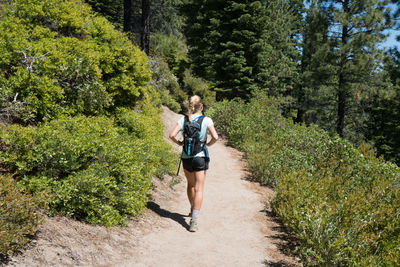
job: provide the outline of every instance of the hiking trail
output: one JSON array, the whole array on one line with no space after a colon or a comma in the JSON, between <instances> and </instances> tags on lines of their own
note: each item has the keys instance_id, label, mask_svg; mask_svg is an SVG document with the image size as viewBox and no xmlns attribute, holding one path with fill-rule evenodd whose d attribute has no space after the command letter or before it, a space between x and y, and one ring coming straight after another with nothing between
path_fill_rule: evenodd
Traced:
<instances>
[{"instance_id":1,"label":"hiking trail","mask_svg":"<svg viewBox=\"0 0 400 267\"><path fill-rule=\"evenodd\" d=\"M281 266L294 265L295 261L281 252L278 247L283 245L283 241L276 237L283 236L279 231L279 226L267 217L265 208L267 197L273 194L271 190L260 186L256 183L245 180L246 175L244 162L242 153L225 145L223 141L219 141L208 149L211 160L205 183L204 196L199 219L199 230L194 233L188 231L190 206L186 194L186 183L182 168L180 172L183 181L175 187L176 195L174 199L163 203L152 202L149 207L160 216L163 226L142 237L139 241L136 253L124 266L145 266ZM166 137L181 116L164 107L163 117ZM175 146L176 151L180 151L179 147Z\"/></svg>"},{"instance_id":2,"label":"hiking trail","mask_svg":"<svg viewBox=\"0 0 400 267\"><path fill-rule=\"evenodd\" d=\"M194 233L188 231L190 205L186 195L186 182L181 166L179 182L173 177L167 176L162 180L153 178L152 200L148 204L148 208L142 216L129 219L126 226L105 227L83 223L64 216L46 216L45 223L40 226L37 234L24 251L10 258L7 266L166 266L207 266L300 266L297 260L288 253L288 236L284 231L276 218L272 215L267 203L269 197L273 196L272 190L245 179L248 175L242 153L225 145L223 139L209 148L211 160L205 183L204 197L199 219L199 230ZM163 107L164 134L166 141L169 133L181 116ZM181 148L174 145L176 151L180 152Z\"/></svg>"}]
</instances>

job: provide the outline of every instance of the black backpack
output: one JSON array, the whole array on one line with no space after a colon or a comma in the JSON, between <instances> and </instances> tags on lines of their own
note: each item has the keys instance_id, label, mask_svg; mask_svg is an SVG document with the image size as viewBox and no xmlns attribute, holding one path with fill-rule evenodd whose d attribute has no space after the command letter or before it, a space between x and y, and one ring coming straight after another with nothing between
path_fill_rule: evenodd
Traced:
<instances>
[{"instance_id":1,"label":"black backpack","mask_svg":"<svg viewBox=\"0 0 400 267\"><path fill-rule=\"evenodd\" d=\"M200 141L201 126L202 122L205 117L206 116L202 115L190 122L187 115L185 115L183 130L183 139L184 137L183 151L189 156L193 156L202 151L205 143Z\"/></svg>"}]
</instances>

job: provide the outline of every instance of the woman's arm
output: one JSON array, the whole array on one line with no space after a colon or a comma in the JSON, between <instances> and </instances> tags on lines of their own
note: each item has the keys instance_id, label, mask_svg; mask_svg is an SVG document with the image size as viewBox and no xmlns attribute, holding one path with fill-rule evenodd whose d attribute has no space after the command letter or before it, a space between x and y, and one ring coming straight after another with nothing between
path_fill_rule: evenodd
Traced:
<instances>
[{"instance_id":1,"label":"woman's arm","mask_svg":"<svg viewBox=\"0 0 400 267\"><path fill-rule=\"evenodd\" d=\"M181 129L181 126L177 123L173 129L171 131L169 135L169 137L172 141L180 146L184 145L183 144L183 141L178 141L176 138L177 135Z\"/></svg>"},{"instance_id":2,"label":"woman's arm","mask_svg":"<svg viewBox=\"0 0 400 267\"><path fill-rule=\"evenodd\" d=\"M218 138L219 138L215 128L214 125L212 125L208 127L209 132L210 131L212 139L206 143L207 146L211 146L212 145L216 142L217 142Z\"/></svg>"}]
</instances>

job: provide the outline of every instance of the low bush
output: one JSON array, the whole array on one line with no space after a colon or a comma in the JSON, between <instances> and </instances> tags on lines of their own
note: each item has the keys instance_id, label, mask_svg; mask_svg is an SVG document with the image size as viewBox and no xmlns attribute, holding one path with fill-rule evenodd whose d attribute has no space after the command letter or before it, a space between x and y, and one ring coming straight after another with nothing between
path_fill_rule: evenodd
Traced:
<instances>
[{"instance_id":1,"label":"low bush","mask_svg":"<svg viewBox=\"0 0 400 267\"><path fill-rule=\"evenodd\" d=\"M167 63L160 57L154 57L150 60L151 64L151 69L153 74L152 79L150 84L153 88L155 92L159 94L161 104L165 105L175 112L180 112L183 106L183 102L187 99L187 94L181 89L179 84L178 79L171 71Z\"/></svg>"},{"instance_id":2,"label":"low bush","mask_svg":"<svg viewBox=\"0 0 400 267\"><path fill-rule=\"evenodd\" d=\"M191 71L188 69L184 71L182 81L183 79L183 88L185 92L192 96L193 95L199 95L202 99L202 101L205 107L206 108L213 105L215 103L216 99L216 95L215 91L212 91L210 86L208 82L203 79L199 77L194 76Z\"/></svg>"},{"instance_id":3,"label":"low bush","mask_svg":"<svg viewBox=\"0 0 400 267\"><path fill-rule=\"evenodd\" d=\"M156 33L151 36L151 41L153 45L153 49L152 53L157 54L164 58L166 62L170 68L173 74L179 77L183 72L185 68L189 66L189 60L187 54L187 50L188 50L187 46L185 42L179 38L173 35L169 35L161 33Z\"/></svg>"},{"instance_id":4,"label":"low bush","mask_svg":"<svg viewBox=\"0 0 400 267\"><path fill-rule=\"evenodd\" d=\"M163 127L163 123L159 115L161 111L159 109L155 108L150 105L145 105L142 109L140 113L126 108L120 108L117 112L116 121L118 125L127 129L129 135L144 141L146 145L146 149L149 153L150 157L146 160L149 166L151 175L159 177L167 173L172 174L171 171L175 168L178 163L178 157L173 153L169 144L164 141Z\"/></svg>"},{"instance_id":5,"label":"low bush","mask_svg":"<svg viewBox=\"0 0 400 267\"><path fill-rule=\"evenodd\" d=\"M400 169L395 165L375 156L366 145L356 149L348 142L313 125L309 127L298 125L280 115L278 102L258 93L249 103L234 101L217 103L209 115L214 119L217 128L226 133L233 144L246 152L249 168L262 184L273 186L277 192L272 204L275 211L282 219L285 225L298 237L300 244L297 250L304 263L308 265L377 266L395 266L400 264L400 207Z\"/></svg>"},{"instance_id":6,"label":"low bush","mask_svg":"<svg viewBox=\"0 0 400 267\"><path fill-rule=\"evenodd\" d=\"M63 116L47 123L40 124L37 128L14 125L8 126L7 130L1 132L2 147L6 149L1 156L1 165L9 171L16 173L16 177L27 188L38 195L44 190L51 192L52 197L49 203L52 210L58 212L84 220L90 223L100 224L108 226L123 223L128 215L138 215L145 208L151 183L150 176L156 174L160 175L170 170L171 165L174 160L169 146L165 144L160 133L161 124L144 117L157 117L158 113L148 115L127 110L121 110L117 120L119 125L112 119L101 116L97 117L86 117L81 115L72 118Z\"/></svg>"},{"instance_id":7,"label":"low bush","mask_svg":"<svg viewBox=\"0 0 400 267\"><path fill-rule=\"evenodd\" d=\"M0 103L0 120L11 123L34 124L41 121L55 118L60 115L67 114L72 115L77 114L94 115L103 114L118 107L136 105L146 93L151 74L147 56L137 47L133 46L125 34L115 30L113 25L104 18L94 15L89 6L81 0L10 0L4 7L3 14L0 18Z\"/></svg>"},{"instance_id":8,"label":"low bush","mask_svg":"<svg viewBox=\"0 0 400 267\"><path fill-rule=\"evenodd\" d=\"M0 175L0 254L5 256L11 254L16 250L21 249L28 241L30 236L34 235L42 219L37 207L43 200L26 193L16 185L14 179L9 175Z\"/></svg>"},{"instance_id":9,"label":"low bush","mask_svg":"<svg viewBox=\"0 0 400 267\"><path fill-rule=\"evenodd\" d=\"M160 95L161 102L175 112L186 112L187 108L188 96L197 95L201 97L205 107L211 106L215 101L215 92L211 90L209 83L203 79L192 74L189 68L187 53L187 48L185 43L177 37L160 33L156 33L152 38L154 45L154 51L152 51L151 63L151 67L153 75L151 84Z\"/></svg>"}]
</instances>

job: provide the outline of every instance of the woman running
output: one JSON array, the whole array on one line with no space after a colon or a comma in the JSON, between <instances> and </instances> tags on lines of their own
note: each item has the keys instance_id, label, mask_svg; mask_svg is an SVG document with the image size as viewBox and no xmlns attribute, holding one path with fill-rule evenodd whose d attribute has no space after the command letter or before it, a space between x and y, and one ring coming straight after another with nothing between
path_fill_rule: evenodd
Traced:
<instances>
[{"instance_id":1,"label":"woman running","mask_svg":"<svg viewBox=\"0 0 400 267\"><path fill-rule=\"evenodd\" d=\"M184 171L187 181L187 194L191 207L191 211L189 215L191 218L189 231L194 232L198 230L198 219L203 198L203 192L206 173L209 167L209 163L210 159L208 153L207 146L213 145L218 139L218 135L215 129L212 119L208 117L204 117L201 124L200 141L204 144L202 151L192 156L187 155L183 150L182 155L182 159ZM196 95L190 98L188 117L189 122L196 121L203 116L203 105L200 97ZM171 131L169 136L172 141L181 146L185 143L176 139L177 134L181 131L183 132L185 121L185 117L182 117ZM207 141L207 133L211 132L211 140Z\"/></svg>"}]
</instances>

